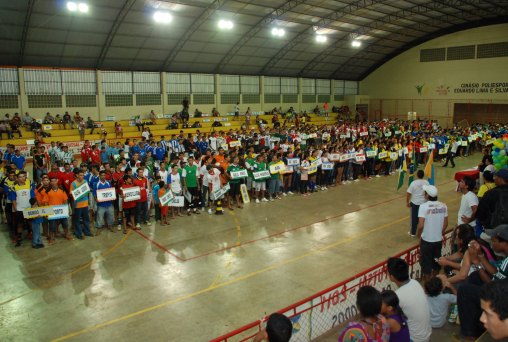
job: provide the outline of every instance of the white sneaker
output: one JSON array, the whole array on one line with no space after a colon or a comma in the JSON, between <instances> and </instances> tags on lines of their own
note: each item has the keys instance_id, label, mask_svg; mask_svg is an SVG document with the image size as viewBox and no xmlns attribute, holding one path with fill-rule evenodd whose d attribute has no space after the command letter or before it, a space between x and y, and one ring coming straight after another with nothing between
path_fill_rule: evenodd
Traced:
<instances>
[{"instance_id":1,"label":"white sneaker","mask_svg":"<svg viewBox=\"0 0 508 342\"><path fill-rule=\"evenodd\" d=\"M323 187L323 190L327 190L328 189L325 185L325 187Z\"/></svg>"},{"instance_id":2,"label":"white sneaker","mask_svg":"<svg viewBox=\"0 0 508 342\"><path fill-rule=\"evenodd\" d=\"M359 179L355 179L354 182L359 182Z\"/></svg>"},{"instance_id":3,"label":"white sneaker","mask_svg":"<svg viewBox=\"0 0 508 342\"><path fill-rule=\"evenodd\" d=\"M260 203L260 200L258 199L256 199L256 203Z\"/></svg>"},{"instance_id":4,"label":"white sneaker","mask_svg":"<svg viewBox=\"0 0 508 342\"><path fill-rule=\"evenodd\" d=\"M280 199L278 200L283 199L279 196L277 196L276 199Z\"/></svg>"},{"instance_id":5,"label":"white sneaker","mask_svg":"<svg viewBox=\"0 0 508 342\"><path fill-rule=\"evenodd\" d=\"M117 227L118 232L119 231L122 230L122 225L119 224Z\"/></svg>"},{"instance_id":6,"label":"white sneaker","mask_svg":"<svg viewBox=\"0 0 508 342\"><path fill-rule=\"evenodd\" d=\"M135 226L135 228L141 228L140 224L138 222Z\"/></svg>"},{"instance_id":7,"label":"white sneaker","mask_svg":"<svg viewBox=\"0 0 508 342\"><path fill-rule=\"evenodd\" d=\"M268 202L269 201L265 198L261 198L263 199L260 201L264 202Z\"/></svg>"},{"instance_id":8,"label":"white sneaker","mask_svg":"<svg viewBox=\"0 0 508 342\"><path fill-rule=\"evenodd\" d=\"M213 212L211 208L209 209L208 210L208 214L212 214Z\"/></svg>"},{"instance_id":9,"label":"white sneaker","mask_svg":"<svg viewBox=\"0 0 508 342\"><path fill-rule=\"evenodd\" d=\"M291 191L288 191L289 196L290 195L294 195L295 194Z\"/></svg>"},{"instance_id":10,"label":"white sneaker","mask_svg":"<svg viewBox=\"0 0 508 342\"><path fill-rule=\"evenodd\" d=\"M274 201L274 198L270 197L269 201L270 199L270 201Z\"/></svg>"},{"instance_id":11,"label":"white sneaker","mask_svg":"<svg viewBox=\"0 0 508 342\"><path fill-rule=\"evenodd\" d=\"M374 177L379 178L381 177L381 176L379 174Z\"/></svg>"},{"instance_id":12,"label":"white sneaker","mask_svg":"<svg viewBox=\"0 0 508 342\"><path fill-rule=\"evenodd\" d=\"M285 198L287 195L287 193L282 193L282 194Z\"/></svg>"}]
</instances>

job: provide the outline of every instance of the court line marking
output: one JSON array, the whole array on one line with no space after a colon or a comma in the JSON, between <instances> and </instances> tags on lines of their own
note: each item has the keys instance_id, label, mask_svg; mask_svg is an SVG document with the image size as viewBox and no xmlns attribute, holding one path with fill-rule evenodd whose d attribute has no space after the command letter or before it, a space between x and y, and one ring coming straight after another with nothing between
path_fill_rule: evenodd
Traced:
<instances>
[{"instance_id":1,"label":"court line marking","mask_svg":"<svg viewBox=\"0 0 508 342\"><path fill-rule=\"evenodd\" d=\"M42 284L36 288L31 289L15 297L0 302L0 306L9 303L22 297L37 291L41 291L52 287L58 285L62 281L69 277L86 269L91 266L94 259L92 259L87 262L79 266L73 270L69 272L48 281ZM123 237L107 250L100 254L101 257L105 257L111 254L123 244L128 238L131 234L131 229Z\"/></svg>"},{"instance_id":2,"label":"court line marking","mask_svg":"<svg viewBox=\"0 0 508 342\"><path fill-rule=\"evenodd\" d=\"M229 280L221 283L216 283L217 277L211 285L201 290L190 293L174 299L168 300L152 306L112 319L108 321L91 326L68 334L52 340L52 342L58 342L67 340L71 338L91 332L144 314L200 295L253 277L280 267L319 253L359 238L381 230L408 219L409 215L408 215L372 229L356 234L349 237L340 239L333 243L311 250L308 252L300 255L271 265L266 267Z\"/></svg>"},{"instance_id":3,"label":"court line marking","mask_svg":"<svg viewBox=\"0 0 508 342\"><path fill-rule=\"evenodd\" d=\"M260 241L265 240L291 232L295 231L320 223L335 219L353 213L373 208L377 206L389 203L407 196L405 192L404 194L387 200L375 203L368 206L332 216L307 224L287 229L261 237L243 242L240 241L241 233L241 229L239 229L239 222L234 212L230 212L234 217L235 221L237 224L237 241L235 245L221 248L200 254L187 258L182 258L170 251L160 243L147 237L147 236L137 230L136 233L165 252L173 256L180 261L185 262L197 259L214 254L238 248L238 247L245 246ZM438 184L439 187L454 182L453 180Z\"/></svg>"}]
</instances>

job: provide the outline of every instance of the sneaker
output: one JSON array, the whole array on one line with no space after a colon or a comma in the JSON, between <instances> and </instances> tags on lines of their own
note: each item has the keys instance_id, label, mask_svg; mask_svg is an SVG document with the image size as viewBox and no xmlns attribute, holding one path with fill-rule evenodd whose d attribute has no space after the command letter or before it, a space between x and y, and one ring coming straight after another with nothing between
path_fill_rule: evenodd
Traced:
<instances>
[{"instance_id":1,"label":"sneaker","mask_svg":"<svg viewBox=\"0 0 508 342\"><path fill-rule=\"evenodd\" d=\"M141 226L138 222L135 226L135 228L140 229L141 227Z\"/></svg>"},{"instance_id":2,"label":"sneaker","mask_svg":"<svg viewBox=\"0 0 508 342\"><path fill-rule=\"evenodd\" d=\"M212 214L213 212L211 208L209 209L208 210L208 214Z\"/></svg>"},{"instance_id":3,"label":"sneaker","mask_svg":"<svg viewBox=\"0 0 508 342\"><path fill-rule=\"evenodd\" d=\"M278 200L283 199L279 196L277 196L276 199L280 199Z\"/></svg>"},{"instance_id":4,"label":"sneaker","mask_svg":"<svg viewBox=\"0 0 508 342\"><path fill-rule=\"evenodd\" d=\"M287 193L282 193L282 194L285 198L287 195Z\"/></svg>"},{"instance_id":5,"label":"sneaker","mask_svg":"<svg viewBox=\"0 0 508 342\"><path fill-rule=\"evenodd\" d=\"M263 199L260 201L264 202L268 202L269 201L265 198L261 198Z\"/></svg>"},{"instance_id":6,"label":"sneaker","mask_svg":"<svg viewBox=\"0 0 508 342\"><path fill-rule=\"evenodd\" d=\"M257 203L260 203L260 200L258 199L257 198L255 202Z\"/></svg>"},{"instance_id":7,"label":"sneaker","mask_svg":"<svg viewBox=\"0 0 508 342\"><path fill-rule=\"evenodd\" d=\"M117 229L118 231L122 230L122 225L120 224L117 225Z\"/></svg>"},{"instance_id":8,"label":"sneaker","mask_svg":"<svg viewBox=\"0 0 508 342\"><path fill-rule=\"evenodd\" d=\"M270 201L274 201L274 198L270 197Z\"/></svg>"},{"instance_id":9,"label":"sneaker","mask_svg":"<svg viewBox=\"0 0 508 342\"><path fill-rule=\"evenodd\" d=\"M359 179L355 179L354 182L359 182Z\"/></svg>"},{"instance_id":10,"label":"sneaker","mask_svg":"<svg viewBox=\"0 0 508 342\"><path fill-rule=\"evenodd\" d=\"M295 194L291 191L288 191L289 196L290 195L294 195Z\"/></svg>"}]
</instances>

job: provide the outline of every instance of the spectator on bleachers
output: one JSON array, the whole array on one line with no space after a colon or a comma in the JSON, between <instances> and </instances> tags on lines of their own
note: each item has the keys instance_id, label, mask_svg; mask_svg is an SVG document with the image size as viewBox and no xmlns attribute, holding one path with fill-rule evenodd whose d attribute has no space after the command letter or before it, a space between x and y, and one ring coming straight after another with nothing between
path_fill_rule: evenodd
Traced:
<instances>
[{"instance_id":1,"label":"spectator on bleachers","mask_svg":"<svg viewBox=\"0 0 508 342\"><path fill-rule=\"evenodd\" d=\"M86 124L84 120L79 120L81 121L77 121L79 136L80 134L80 140L82 140L82 142L85 138L85 134Z\"/></svg>"},{"instance_id":2,"label":"spectator on bleachers","mask_svg":"<svg viewBox=\"0 0 508 342\"><path fill-rule=\"evenodd\" d=\"M23 126L28 127L32 124L32 120L33 120L31 116L30 116L28 112L25 112L25 114L22 119L22 122Z\"/></svg>"},{"instance_id":3,"label":"spectator on bleachers","mask_svg":"<svg viewBox=\"0 0 508 342\"><path fill-rule=\"evenodd\" d=\"M71 119L71 118L70 114L66 111L62 118L62 123L65 130L68 123L70 127L72 129L74 129L74 123Z\"/></svg>"},{"instance_id":4,"label":"spectator on bleachers","mask_svg":"<svg viewBox=\"0 0 508 342\"><path fill-rule=\"evenodd\" d=\"M79 112L76 112L74 116L74 122L76 125L82 121L83 121L83 118L81 117Z\"/></svg>"},{"instance_id":5,"label":"spectator on bleachers","mask_svg":"<svg viewBox=\"0 0 508 342\"><path fill-rule=\"evenodd\" d=\"M386 342L390 341L390 326L383 315L381 315L382 301L381 293L378 290L371 286L362 286L357 293L356 305L360 314L361 318L360 320L348 323L345 329L343 330L338 339L339 342L370 341L381 342Z\"/></svg>"},{"instance_id":6,"label":"spectator on bleachers","mask_svg":"<svg viewBox=\"0 0 508 342\"><path fill-rule=\"evenodd\" d=\"M48 111L43 119L43 124L53 124L55 120L53 116L52 116Z\"/></svg>"},{"instance_id":7,"label":"spectator on bleachers","mask_svg":"<svg viewBox=\"0 0 508 342\"><path fill-rule=\"evenodd\" d=\"M95 128L95 124L94 120L91 119L91 117L88 117L86 123L86 128L90 129L90 134L93 134Z\"/></svg>"},{"instance_id":8,"label":"spectator on bleachers","mask_svg":"<svg viewBox=\"0 0 508 342\"><path fill-rule=\"evenodd\" d=\"M407 317L407 321L410 333L411 341L416 342L425 342L429 341L432 331L430 323L430 311L426 296L422 287L417 281L409 278L409 265L403 260L399 258L389 258L387 262L387 270L390 280L396 284L398 288L396 292L399 299L401 308Z\"/></svg>"},{"instance_id":9,"label":"spectator on bleachers","mask_svg":"<svg viewBox=\"0 0 508 342\"><path fill-rule=\"evenodd\" d=\"M292 336L293 328L291 320L285 316L281 314L277 313L272 313L269 317L266 324L266 328L260 330L256 335L253 340L253 342L259 342L263 341L272 342L289 342Z\"/></svg>"},{"instance_id":10,"label":"spectator on bleachers","mask_svg":"<svg viewBox=\"0 0 508 342\"><path fill-rule=\"evenodd\" d=\"M151 110L148 116L150 121L152 125L156 125L157 123L157 115L153 112L155 111Z\"/></svg>"},{"instance_id":11,"label":"spectator on bleachers","mask_svg":"<svg viewBox=\"0 0 508 342\"><path fill-rule=\"evenodd\" d=\"M203 113L201 111L200 112L198 108L196 108L194 114L194 118L201 118Z\"/></svg>"},{"instance_id":12,"label":"spectator on bleachers","mask_svg":"<svg viewBox=\"0 0 508 342\"><path fill-rule=\"evenodd\" d=\"M490 283L484 286L481 293L481 305L483 312L480 319L488 333L495 339L499 340L508 338L508 279Z\"/></svg>"}]
</instances>

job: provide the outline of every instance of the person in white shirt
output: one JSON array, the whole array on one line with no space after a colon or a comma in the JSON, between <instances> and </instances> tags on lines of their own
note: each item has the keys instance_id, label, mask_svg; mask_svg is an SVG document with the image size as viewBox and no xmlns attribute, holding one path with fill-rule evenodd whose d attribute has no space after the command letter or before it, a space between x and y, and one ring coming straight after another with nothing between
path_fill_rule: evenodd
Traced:
<instances>
[{"instance_id":1,"label":"person in white shirt","mask_svg":"<svg viewBox=\"0 0 508 342\"><path fill-rule=\"evenodd\" d=\"M459 189L462 193L460 208L459 207L457 223L459 225L464 224L468 224L473 227L477 226L475 217L479 202L477 195L473 191L476 185L476 181L469 177L464 177L459 184Z\"/></svg>"},{"instance_id":2,"label":"person in white shirt","mask_svg":"<svg viewBox=\"0 0 508 342\"><path fill-rule=\"evenodd\" d=\"M441 257L442 243L442 237L448 225L448 214L446 204L442 203L437 200L438 192L437 188L431 185L423 186L427 202L420 205L418 214L419 220L417 231L417 239L421 238L420 245L420 251L421 255L420 262L424 281L429 280L432 275L436 275L440 269L440 265L435 261Z\"/></svg>"},{"instance_id":3,"label":"person in white shirt","mask_svg":"<svg viewBox=\"0 0 508 342\"><path fill-rule=\"evenodd\" d=\"M410 230L408 233L411 237L415 237L418 224L418 213L420 205L426 201L424 192L423 187L429 185L428 181L423 179L424 175L424 170L418 170L416 174L417 179L413 181L410 185L407 190L406 203L406 207L411 208L410 223Z\"/></svg>"},{"instance_id":4,"label":"person in white shirt","mask_svg":"<svg viewBox=\"0 0 508 342\"><path fill-rule=\"evenodd\" d=\"M418 281L409 278L409 266L403 259L397 258L389 258L387 262L387 269L390 280L396 284L398 289L395 291L399 299L399 306L403 311L407 318L407 322L412 342L429 342L432 331L430 320L430 308L424 290Z\"/></svg>"},{"instance_id":5,"label":"person in white shirt","mask_svg":"<svg viewBox=\"0 0 508 342\"><path fill-rule=\"evenodd\" d=\"M222 188L220 177L221 172L212 165L207 165L206 168L207 172L204 174L203 183L203 187L208 187L209 191L209 195L215 193L213 192ZM214 200L208 211L209 214L212 214L212 207L215 202L216 198Z\"/></svg>"},{"instance_id":6,"label":"person in white shirt","mask_svg":"<svg viewBox=\"0 0 508 342\"><path fill-rule=\"evenodd\" d=\"M447 157L445 163L444 165L443 163L443 167L447 167L449 161L451 164L453 169L455 167L454 156L455 158L459 145L460 147L460 143L453 138L452 139L450 142L450 147L448 151Z\"/></svg>"}]
</instances>

